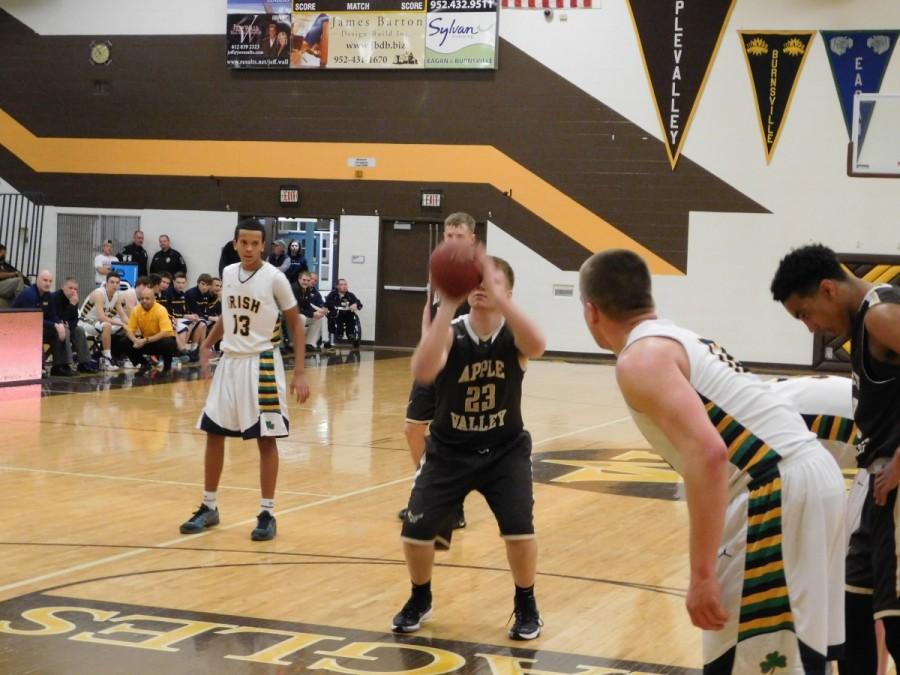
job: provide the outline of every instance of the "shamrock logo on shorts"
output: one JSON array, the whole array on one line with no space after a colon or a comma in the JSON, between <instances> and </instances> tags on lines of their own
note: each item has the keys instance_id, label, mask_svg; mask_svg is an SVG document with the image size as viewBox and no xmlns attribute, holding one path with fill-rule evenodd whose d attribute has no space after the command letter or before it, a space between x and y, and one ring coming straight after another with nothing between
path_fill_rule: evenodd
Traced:
<instances>
[{"instance_id":1,"label":"shamrock logo on shorts","mask_svg":"<svg viewBox=\"0 0 900 675\"><path fill-rule=\"evenodd\" d=\"M766 655L766 660L760 663L761 671L763 673L774 673L779 668L786 668L787 660L785 656L781 655L777 650Z\"/></svg>"}]
</instances>

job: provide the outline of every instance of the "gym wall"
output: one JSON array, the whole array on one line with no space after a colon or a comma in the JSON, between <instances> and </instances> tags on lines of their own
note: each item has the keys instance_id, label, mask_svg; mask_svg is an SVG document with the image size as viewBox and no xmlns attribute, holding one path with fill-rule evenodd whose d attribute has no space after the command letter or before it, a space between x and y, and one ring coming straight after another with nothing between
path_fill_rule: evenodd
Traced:
<instances>
[{"instance_id":1,"label":"gym wall","mask_svg":"<svg viewBox=\"0 0 900 675\"><path fill-rule=\"evenodd\" d=\"M748 76L736 30L891 28L900 25L900 9L853 0L836 5L737 0L674 172L670 168L625 0L605 0L599 10L556 11L549 22L540 11L502 10L500 20L500 69L491 73L234 72L224 68L223 3L197 1L185 15L182 2L167 1L126 11L114 2L70 3L72 12L25 2L0 2L0 27L7 49L0 99L0 176L18 190L48 194L46 241L53 237L56 211L144 213L151 255L157 234L167 229L193 272L220 249L239 212L342 217L341 271L360 294L374 326L378 217L415 218L420 188L444 187L446 212L467 209L488 225L489 250L510 260L518 273L517 296L544 327L552 351L596 352L583 326L578 298L554 296L553 286L576 286L576 267L593 250L613 242L646 253L657 273L654 283L661 314L717 339L743 360L803 365L811 362L813 338L769 298L768 285L779 258L791 247L816 239L840 250L880 253L898 250L896 215L900 201L897 181L846 177L846 133L821 36L815 36L772 162L766 164ZM306 142L357 156L376 143L381 164L401 167L395 172L370 170L360 179L319 162ZM113 42L113 64L92 67L86 56L92 38ZM302 207L284 211L277 203L277 186L286 181L301 185ZM900 57L894 56L881 91L900 91ZM145 140L112 158L108 139ZM82 151L73 157L59 139L80 138ZM343 257L365 252L366 264L348 267ZM97 95L95 81L108 82L109 93ZM160 153L159 139L177 141Z\"/></svg>"}]
</instances>

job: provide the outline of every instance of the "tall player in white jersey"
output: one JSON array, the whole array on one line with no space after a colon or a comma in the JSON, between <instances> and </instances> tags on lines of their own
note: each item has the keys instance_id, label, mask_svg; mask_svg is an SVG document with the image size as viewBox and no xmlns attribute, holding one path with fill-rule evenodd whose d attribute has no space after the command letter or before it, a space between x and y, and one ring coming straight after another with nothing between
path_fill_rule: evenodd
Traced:
<instances>
[{"instance_id":1,"label":"tall player in white jersey","mask_svg":"<svg viewBox=\"0 0 900 675\"><path fill-rule=\"evenodd\" d=\"M617 353L616 377L635 422L653 447L684 477L689 518L690 580L686 603L692 622L704 630L704 673L716 675L761 672L822 675L844 639L843 575L845 494L842 477L834 459L817 440L791 402L744 368L717 344L656 317L649 271L641 258L630 251L612 250L593 255L581 268L580 285L585 321L597 344Z\"/></svg>"},{"instance_id":2,"label":"tall player in white jersey","mask_svg":"<svg viewBox=\"0 0 900 675\"><path fill-rule=\"evenodd\" d=\"M283 366L277 344L280 340L280 314L291 324L291 335L299 336L295 368L290 390L301 404L307 400L309 391L304 374L304 333L295 298L284 274L263 259L265 244L265 227L254 219L244 219L235 228L234 247L240 257L240 262L227 266L223 272L222 314L209 333L200 349L201 372L207 377L210 348L220 340L224 355L216 370L206 403L197 426L207 432L205 460L205 482L203 502L197 510L179 529L184 534L198 533L219 523L217 490L223 467L225 436L257 440L260 458L261 511L250 538L257 541L270 540L275 536L274 497L278 468L278 454L276 438L288 436L287 396Z\"/></svg>"}]
</instances>

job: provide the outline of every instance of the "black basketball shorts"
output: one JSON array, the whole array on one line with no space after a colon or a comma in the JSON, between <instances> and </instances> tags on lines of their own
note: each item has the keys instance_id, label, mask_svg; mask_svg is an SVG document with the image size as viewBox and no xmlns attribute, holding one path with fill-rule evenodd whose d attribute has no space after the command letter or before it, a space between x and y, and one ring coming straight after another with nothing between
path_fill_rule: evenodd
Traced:
<instances>
[{"instance_id":1,"label":"black basketball shorts","mask_svg":"<svg viewBox=\"0 0 900 675\"><path fill-rule=\"evenodd\" d=\"M402 528L402 538L412 543L426 544L432 542L450 518L458 512L467 494L472 491L478 491L484 496L498 523L501 536L505 538L530 538L534 536L533 513L533 490L530 434L523 430L517 437L502 446L478 451L442 446L431 437L427 439L425 459L416 477Z\"/></svg>"}]
</instances>

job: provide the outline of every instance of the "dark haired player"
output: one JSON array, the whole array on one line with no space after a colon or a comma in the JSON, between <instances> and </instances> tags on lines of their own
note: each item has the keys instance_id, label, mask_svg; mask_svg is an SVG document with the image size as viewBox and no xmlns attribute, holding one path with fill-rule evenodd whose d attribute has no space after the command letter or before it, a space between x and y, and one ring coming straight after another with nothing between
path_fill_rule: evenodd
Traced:
<instances>
[{"instance_id":1,"label":"dark haired player","mask_svg":"<svg viewBox=\"0 0 900 675\"><path fill-rule=\"evenodd\" d=\"M256 219L244 219L235 227L234 247L240 256L240 262L227 266L223 273L222 316L209 332L201 348L200 361L202 372L207 372L210 347L221 339L224 355L216 370L198 427L207 433L205 460L205 481L203 501L197 510L179 529L184 534L198 533L219 523L217 490L224 463L225 436L256 439L260 456L261 511L250 537L254 540L269 540L275 537L274 497L279 462L276 438L288 436L287 398L283 365L276 344L280 340L279 317L280 312L290 322L292 333L302 337L303 331L294 297L286 277L262 257L265 246L265 228ZM290 390L301 404L308 398L309 392L303 369L302 346L298 355Z\"/></svg>"},{"instance_id":2,"label":"dark haired player","mask_svg":"<svg viewBox=\"0 0 900 675\"><path fill-rule=\"evenodd\" d=\"M862 438L857 447L858 464L870 477L858 529L851 536L847 560L846 597L848 631L846 657L840 664L840 673L853 675L875 673L877 659L874 619L883 619L887 647L895 661L900 662L900 578L898 574L897 487L900 482L900 290L888 284L874 284L855 277L846 272L831 249L819 243L794 249L782 259L771 285L772 296L812 332L851 337L851 361L853 384L854 419Z\"/></svg>"},{"instance_id":3,"label":"dark haired player","mask_svg":"<svg viewBox=\"0 0 900 675\"><path fill-rule=\"evenodd\" d=\"M514 639L529 640L540 636L542 623L534 595L537 553L533 522L533 489L531 471L531 440L521 421L521 388L526 360L542 355L546 343L540 329L511 301L514 276L510 266L499 258L489 259L480 248L477 257L485 281L468 296L471 312L454 321L454 312L464 299L444 296L433 322L425 330L411 362L415 381L425 384L434 382L435 410L424 461L414 483L402 529L403 547L412 584L411 597L391 623L394 632L415 632L432 613L431 583L435 538L440 528L459 508L471 490L481 491L497 519L515 584L515 622L508 634Z\"/></svg>"}]
</instances>

